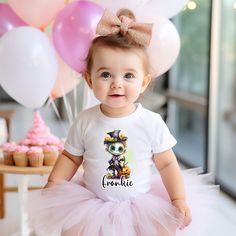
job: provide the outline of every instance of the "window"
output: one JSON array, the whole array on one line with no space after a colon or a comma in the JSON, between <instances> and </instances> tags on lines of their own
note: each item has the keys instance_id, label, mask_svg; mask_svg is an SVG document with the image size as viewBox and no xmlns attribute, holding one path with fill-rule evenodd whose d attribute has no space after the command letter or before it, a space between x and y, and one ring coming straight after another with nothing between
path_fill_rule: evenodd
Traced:
<instances>
[{"instance_id":1,"label":"window","mask_svg":"<svg viewBox=\"0 0 236 236\"><path fill-rule=\"evenodd\" d=\"M198 0L194 1L189 1L193 4L187 6L185 10L183 10L181 14L177 15L173 20L178 30L181 37L181 49L179 57L174 66L169 73L169 89L166 96L169 98L168 115L168 121L170 127L178 141L178 143L174 150L180 160L190 166L200 166L206 169L206 160L207 148L206 144L207 130L207 103L208 89L209 67L210 30L211 1L207 0Z\"/></svg>"},{"instance_id":2,"label":"window","mask_svg":"<svg viewBox=\"0 0 236 236\"><path fill-rule=\"evenodd\" d=\"M219 96L218 101L218 112L217 148L216 154L217 156L216 174L217 178L223 187L224 187L236 197L236 187L235 183L236 175L236 155L235 151L236 139L236 67L235 69L236 61L236 30L235 26L236 18L236 0L223 0L221 3L221 25L220 29L219 62L219 88L218 92Z\"/></svg>"}]
</instances>

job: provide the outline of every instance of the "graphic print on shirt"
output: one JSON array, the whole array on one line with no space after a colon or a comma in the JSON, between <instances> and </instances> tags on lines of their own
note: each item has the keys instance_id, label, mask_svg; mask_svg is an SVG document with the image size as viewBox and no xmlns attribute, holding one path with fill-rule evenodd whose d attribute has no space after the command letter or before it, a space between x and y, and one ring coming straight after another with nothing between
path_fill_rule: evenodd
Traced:
<instances>
[{"instance_id":1,"label":"graphic print on shirt","mask_svg":"<svg viewBox=\"0 0 236 236\"><path fill-rule=\"evenodd\" d=\"M125 133L120 130L115 130L111 132L106 133L108 134L107 135L104 140L105 149L111 156L111 157L108 162L108 166L106 170L107 172L103 177L102 183L103 187L104 188L108 186L122 186L126 187L131 186L133 185L132 181L129 181L130 176L131 174L131 170L128 165L128 163L126 160L125 154L127 149L127 142L128 138L125 134ZM117 180L119 181L114 181Z\"/></svg>"}]
</instances>

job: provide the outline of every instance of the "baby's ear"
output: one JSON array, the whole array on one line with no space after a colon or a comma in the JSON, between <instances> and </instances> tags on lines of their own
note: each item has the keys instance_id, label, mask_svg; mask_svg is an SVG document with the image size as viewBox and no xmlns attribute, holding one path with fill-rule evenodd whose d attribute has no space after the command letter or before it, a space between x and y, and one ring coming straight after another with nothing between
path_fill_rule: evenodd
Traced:
<instances>
[{"instance_id":1,"label":"baby's ear","mask_svg":"<svg viewBox=\"0 0 236 236\"><path fill-rule=\"evenodd\" d=\"M149 74L145 75L145 76L142 83L141 93L143 93L146 89L150 83L152 79L152 76Z\"/></svg>"},{"instance_id":2,"label":"baby's ear","mask_svg":"<svg viewBox=\"0 0 236 236\"><path fill-rule=\"evenodd\" d=\"M90 73L86 71L84 74L84 77L87 83L91 90L92 88L92 82Z\"/></svg>"}]
</instances>

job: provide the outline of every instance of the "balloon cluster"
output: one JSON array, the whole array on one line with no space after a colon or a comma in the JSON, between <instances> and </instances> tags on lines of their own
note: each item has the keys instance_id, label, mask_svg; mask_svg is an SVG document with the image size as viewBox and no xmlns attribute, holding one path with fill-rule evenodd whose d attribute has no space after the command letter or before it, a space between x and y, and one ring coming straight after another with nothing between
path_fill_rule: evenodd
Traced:
<instances>
[{"instance_id":1,"label":"balloon cluster","mask_svg":"<svg viewBox=\"0 0 236 236\"><path fill-rule=\"evenodd\" d=\"M128 8L134 11L136 15L137 21L154 23L154 27L153 34L149 49L150 59L157 76L162 74L169 69L177 57L180 45L179 36L174 26L168 18L178 13L184 6L188 0L173 1L169 0L119 0L114 1L106 0L77 1L69 0L8 0L7 3L0 3L0 84L9 95L24 106L32 108L38 108L42 106L48 97L57 98L64 95L76 86L79 81L77 78L80 73L84 72L85 66L84 61L91 42L96 36L96 27L103 14L105 7L116 13L120 8ZM48 28L52 26L52 33ZM49 31L52 35L46 35Z\"/></svg>"}]
</instances>

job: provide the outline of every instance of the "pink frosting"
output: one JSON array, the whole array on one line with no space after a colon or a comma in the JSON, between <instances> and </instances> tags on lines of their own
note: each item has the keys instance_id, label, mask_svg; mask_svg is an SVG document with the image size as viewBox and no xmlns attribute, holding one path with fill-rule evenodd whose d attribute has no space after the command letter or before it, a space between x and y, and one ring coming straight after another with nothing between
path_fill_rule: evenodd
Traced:
<instances>
[{"instance_id":1,"label":"pink frosting","mask_svg":"<svg viewBox=\"0 0 236 236\"><path fill-rule=\"evenodd\" d=\"M37 138L37 134L29 134L28 132L27 137L27 139L32 140L32 139L36 139Z\"/></svg>"},{"instance_id":2,"label":"pink frosting","mask_svg":"<svg viewBox=\"0 0 236 236\"><path fill-rule=\"evenodd\" d=\"M1 146L3 150L3 151L8 152L13 152L15 149L16 145L14 144L9 143L5 143Z\"/></svg>"},{"instance_id":3,"label":"pink frosting","mask_svg":"<svg viewBox=\"0 0 236 236\"><path fill-rule=\"evenodd\" d=\"M39 111L36 111L34 114L34 123L36 124L40 124L44 125L44 122L41 116Z\"/></svg>"},{"instance_id":4,"label":"pink frosting","mask_svg":"<svg viewBox=\"0 0 236 236\"><path fill-rule=\"evenodd\" d=\"M64 149L64 143L60 143L58 144L57 145L59 151L65 150Z\"/></svg>"},{"instance_id":5,"label":"pink frosting","mask_svg":"<svg viewBox=\"0 0 236 236\"><path fill-rule=\"evenodd\" d=\"M47 145L43 147L44 152L53 152L58 151L58 147L54 145Z\"/></svg>"},{"instance_id":6,"label":"pink frosting","mask_svg":"<svg viewBox=\"0 0 236 236\"><path fill-rule=\"evenodd\" d=\"M16 146L14 151L16 152L23 153L27 152L29 149L27 146L22 145L18 145Z\"/></svg>"},{"instance_id":7,"label":"pink frosting","mask_svg":"<svg viewBox=\"0 0 236 236\"><path fill-rule=\"evenodd\" d=\"M47 143L49 144L53 144L51 145L56 144L60 143L60 139L53 135L50 135L47 139Z\"/></svg>"},{"instance_id":8,"label":"pink frosting","mask_svg":"<svg viewBox=\"0 0 236 236\"><path fill-rule=\"evenodd\" d=\"M34 115L34 123L32 128L30 128L27 134L26 139L21 141L20 143L23 144L30 145L39 145L41 146L49 144L57 144L61 141L59 139L50 132L50 128L46 126L38 110ZM29 143L26 143L29 141L24 141L26 140L30 140Z\"/></svg>"},{"instance_id":9,"label":"pink frosting","mask_svg":"<svg viewBox=\"0 0 236 236\"><path fill-rule=\"evenodd\" d=\"M40 147L36 147L34 146L29 148L28 153L42 153L43 151L44 150Z\"/></svg>"},{"instance_id":10,"label":"pink frosting","mask_svg":"<svg viewBox=\"0 0 236 236\"><path fill-rule=\"evenodd\" d=\"M35 136L35 135L38 136L42 136L46 137L46 136L50 135L50 129L44 125L45 126L41 126L39 127L38 125L34 125L34 127L29 130L27 136L29 138L31 138Z\"/></svg>"},{"instance_id":11,"label":"pink frosting","mask_svg":"<svg viewBox=\"0 0 236 236\"><path fill-rule=\"evenodd\" d=\"M42 146L47 144L47 141L43 139L39 138L35 138L31 140L31 145L38 145Z\"/></svg>"},{"instance_id":12,"label":"pink frosting","mask_svg":"<svg viewBox=\"0 0 236 236\"><path fill-rule=\"evenodd\" d=\"M31 140L29 139L24 139L20 141L19 144L22 145L30 145L31 144Z\"/></svg>"},{"instance_id":13,"label":"pink frosting","mask_svg":"<svg viewBox=\"0 0 236 236\"><path fill-rule=\"evenodd\" d=\"M5 143L1 145L1 148L4 150L13 144L9 143Z\"/></svg>"}]
</instances>

